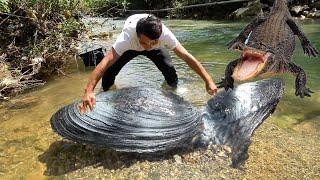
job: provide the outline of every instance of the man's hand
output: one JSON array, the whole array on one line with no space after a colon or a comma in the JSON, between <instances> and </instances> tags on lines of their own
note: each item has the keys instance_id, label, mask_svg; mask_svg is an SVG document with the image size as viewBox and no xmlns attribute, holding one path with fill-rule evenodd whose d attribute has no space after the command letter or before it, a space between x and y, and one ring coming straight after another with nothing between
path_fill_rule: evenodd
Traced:
<instances>
[{"instance_id":1,"label":"man's hand","mask_svg":"<svg viewBox=\"0 0 320 180\"><path fill-rule=\"evenodd\" d=\"M215 95L217 93L218 89L214 82L210 82L212 83L206 83L206 89L208 93L208 94L213 95Z\"/></svg>"},{"instance_id":2,"label":"man's hand","mask_svg":"<svg viewBox=\"0 0 320 180\"><path fill-rule=\"evenodd\" d=\"M102 60L96 67L92 73L91 74L87 85L85 89L85 93L82 99L82 101L78 106L78 111L82 114L86 113L88 111L87 110L88 105L91 111L95 108L96 102L95 96L93 92L94 89L96 85L103 75L106 70L107 69L114 64L114 63L119 57L119 56L114 49L115 48L110 48L112 49L108 51L106 55Z\"/></svg>"},{"instance_id":3,"label":"man's hand","mask_svg":"<svg viewBox=\"0 0 320 180\"><path fill-rule=\"evenodd\" d=\"M206 82L206 88L207 92L211 95L215 95L216 94L218 89L217 88L211 77L197 59L190 54L181 44L178 44L177 47L176 47L173 49L176 55L185 61L188 65L190 67Z\"/></svg>"},{"instance_id":4,"label":"man's hand","mask_svg":"<svg viewBox=\"0 0 320 180\"><path fill-rule=\"evenodd\" d=\"M87 109L88 105L91 111L95 108L96 103L96 99L94 93L92 92L89 93L85 93L82 99L82 104L81 102L78 106L78 111L82 114L86 113L87 111Z\"/></svg>"}]
</instances>

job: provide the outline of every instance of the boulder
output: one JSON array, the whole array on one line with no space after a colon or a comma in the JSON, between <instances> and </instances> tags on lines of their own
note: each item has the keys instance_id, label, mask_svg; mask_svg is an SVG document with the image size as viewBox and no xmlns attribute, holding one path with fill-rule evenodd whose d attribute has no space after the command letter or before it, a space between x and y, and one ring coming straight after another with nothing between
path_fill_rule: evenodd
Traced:
<instances>
[{"instance_id":1,"label":"boulder","mask_svg":"<svg viewBox=\"0 0 320 180\"><path fill-rule=\"evenodd\" d=\"M246 7L242 7L233 12L230 16L231 18L235 19L239 19L243 18L257 16L261 11L262 13L262 6L259 0L254 0L256 1L250 1Z\"/></svg>"},{"instance_id":2,"label":"boulder","mask_svg":"<svg viewBox=\"0 0 320 180\"><path fill-rule=\"evenodd\" d=\"M310 10L309 6L305 5L303 6L294 6L290 8L290 11L293 16L300 16L303 12L304 11L308 10L309 8Z\"/></svg>"},{"instance_id":3,"label":"boulder","mask_svg":"<svg viewBox=\"0 0 320 180\"><path fill-rule=\"evenodd\" d=\"M309 18L320 18L320 10L316 10L314 11L310 11L310 13L306 16Z\"/></svg>"},{"instance_id":4,"label":"boulder","mask_svg":"<svg viewBox=\"0 0 320 180\"><path fill-rule=\"evenodd\" d=\"M309 12L310 11L303 11L303 13L301 13L305 16L308 16Z\"/></svg>"}]
</instances>

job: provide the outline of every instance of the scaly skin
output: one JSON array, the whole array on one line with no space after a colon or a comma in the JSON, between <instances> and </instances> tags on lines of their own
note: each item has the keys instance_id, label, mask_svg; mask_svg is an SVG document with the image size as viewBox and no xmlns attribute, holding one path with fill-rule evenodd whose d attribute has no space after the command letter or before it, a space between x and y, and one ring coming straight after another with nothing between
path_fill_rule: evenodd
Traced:
<instances>
[{"instance_id":1,"label":"scaly skin","mask_svg":"<svg viewBox=\"0 0 320 180\"><path fill-rule=\"evenodd\" d=\"M290 72L296 76L296 95L302 98L305 96L311 96L312 91L305 87L307 79L304 70L292 62L292 57L295 46L295 35L297 35L300 40L305 55L316 57L318 53L296 23L295 23L290 14L287 5L286 0L276 0L268 17L259 16L246 26L235 39L228 43L228 48L242 50L246 47L254 48L263 51L272 53L272 58L268 59L266 67L258 74L262 74L270 72L276 73L280 73L285 71ZM234 69L241 60L241 58L233 61L227 66L225 73L225 79L222 80L219 87L223 87L227 90L234 87L233 86L234 79L231 77ZM248 40L247 44L244 44L247 38Z\"/></svg>"}]
</instances>

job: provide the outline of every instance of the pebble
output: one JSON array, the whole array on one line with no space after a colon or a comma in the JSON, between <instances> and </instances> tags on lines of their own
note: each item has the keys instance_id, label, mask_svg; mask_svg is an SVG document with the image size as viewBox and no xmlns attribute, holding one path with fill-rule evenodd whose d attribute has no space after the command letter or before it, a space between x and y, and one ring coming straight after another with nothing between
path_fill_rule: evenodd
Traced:
<instances>
[{"instance_id":1,"label":"pebble","mask_svg":"<svg viewBox=\"0 0 320 180\"><path fill-rule=\"evenodd\" d=\"M176 154L176 155L173 156L176 163L182 163L182 159L181 156L180 156Z\"/></svg>"}]
</instances>

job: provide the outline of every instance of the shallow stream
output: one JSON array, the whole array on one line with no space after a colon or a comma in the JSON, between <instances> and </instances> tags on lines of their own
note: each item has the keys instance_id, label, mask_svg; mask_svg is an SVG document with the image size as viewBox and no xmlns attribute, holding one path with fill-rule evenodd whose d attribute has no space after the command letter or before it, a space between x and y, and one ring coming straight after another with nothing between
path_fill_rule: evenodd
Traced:
<instances>
[{"instance_id":1,"label":"shallow stream","mask_svg":"<svg viewBox=\"0 0 320 180\"><path fill-rule=\"evenodd\" d=\"M53 113L63 106L81 98L90 73L92 69L83 67L80 62L68 77L56 77L44 86L18 96L0 105L0 179L98 179L210 179L214 178L223 179L240 178L255 179L259 178L266 179L282 178L287 179L320 179L320 57L310 58L304 56L300 44L297 38L297 46L293 57L294 61L306 71L308 79L307 85L315 92L311 98L300 99L294 95L294 76L287 74L282 76L286 83L286 91L275 112L255 133L249 152L250 156L243 170L233 169L229 167L228 161L223 159L224 155L215 157L215 153L198 152L182 155L181 163L178 157L165 158L161 160L131 159L125 155L75 144L64 140L53 132L50 126L50 118ZM165 24L170 27L180 41L204 66L217 83L223 75L225 67L228 62L238 57L239 53L227 50L225 44L237 35L240 30L245 26L247 22L176 20L166 20ZM117 77L114 89L132 86L147 86L159 88L167 88L162 75L148 59L139 56L124 67ZM206 92L204 82L181 60L171 54L179 77L179 84L176 93L200 108L203 108L210 97ZM320 51L320 21L306 20L301 23L303 30L316 47ZM117 28L113 34L118 34L124 21L112 21ZM99 41L109 47L114 38L108 41ZM99 24L102 32L104 26L110 26L109 22ZM100 89L100 83L96 88L97 93Z\"/></svg>"}]
</instances>

